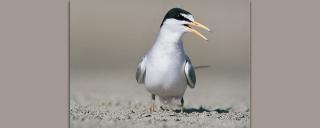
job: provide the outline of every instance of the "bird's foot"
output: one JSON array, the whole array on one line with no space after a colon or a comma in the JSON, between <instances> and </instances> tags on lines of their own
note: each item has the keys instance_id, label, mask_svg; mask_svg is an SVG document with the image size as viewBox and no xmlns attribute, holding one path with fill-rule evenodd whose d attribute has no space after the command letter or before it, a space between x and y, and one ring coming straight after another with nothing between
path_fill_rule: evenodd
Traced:
<instances>
[{"instance_id":1,"label":"bird's foot","mask_svg":"<svg viewBox=\"0 0 320 128\"><path fill-rule=\"evenodd\" d=\"M153 112L157 112L155 110L155 106L153 104L149 109L150 112L152 113Z\"/></svg>"},{"instance_id":2,"label":"bird's foot","mask_svg":"<svg viewBox=\"0 0 320 128\"><path fill-rule=\"evenodd\" d=\"M182 107L181 105L181 109L180 113L183 113L184 111L183 105Z\"/></svg>"}]
</instances>

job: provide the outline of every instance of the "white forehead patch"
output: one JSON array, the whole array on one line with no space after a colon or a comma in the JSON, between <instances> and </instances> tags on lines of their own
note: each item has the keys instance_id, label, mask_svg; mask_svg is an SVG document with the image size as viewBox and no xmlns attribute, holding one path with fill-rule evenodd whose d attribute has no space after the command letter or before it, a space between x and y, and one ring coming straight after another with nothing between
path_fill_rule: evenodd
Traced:
<instances>
[{"instance_id":1,"label":"white forehead patch","mask_svg":"<svg viewBox=\"0 0 320 128\"><path fill-rule=\"evenodd\" d=\"M190 14L186 15L188 14L180 13L181 15L188 19L192 21L194 21L194 17Z\"/></svg>"}]
</instances>

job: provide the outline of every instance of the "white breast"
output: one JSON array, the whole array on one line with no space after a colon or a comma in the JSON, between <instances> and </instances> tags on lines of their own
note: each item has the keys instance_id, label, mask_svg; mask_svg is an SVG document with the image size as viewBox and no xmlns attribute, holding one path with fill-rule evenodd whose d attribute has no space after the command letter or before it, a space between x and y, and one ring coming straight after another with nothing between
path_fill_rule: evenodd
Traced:
<instances>
[{"instance_id":1,"label":"white breast","mask_svg":"<svg viewBox=\"0 0 320 128\"><path fill-rule=\"evenodd\" d=\"M173 96L174 97L182 97L187 87L187 81L184 72L185 53L184 53L183 49L178 46L173 47L173 46L168 47L164 46L160 46L153 49L149 52L147 66L145 82L145 86L147 90L156 95L163 97Z\"/></svg>"}]
</instances>

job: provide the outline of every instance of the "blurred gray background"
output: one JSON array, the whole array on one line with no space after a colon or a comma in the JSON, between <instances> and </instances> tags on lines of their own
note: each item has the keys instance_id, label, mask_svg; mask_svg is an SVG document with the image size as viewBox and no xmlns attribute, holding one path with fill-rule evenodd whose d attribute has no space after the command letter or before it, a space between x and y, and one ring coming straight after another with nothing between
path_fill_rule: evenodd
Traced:
<instances>
[{"instance_id":1,"label":"blurred gray background","mask_svg":"<svg viewBox=\"0 0 320 128\"><path fill-rule=\"evenodd\" d=\"M145 0L71 0L70 16L71 38L70 65L71 77L70 94L71 102L75 102L81 104L89 104L103 102L110 100L129 101L136 100L150 102L150 94L148 94L142 85L138 85L135 80L135 76L136 66L140 59L148 50L152 45L160 28L160 24L166 12L173 7L179 7L191 12L197 21L211 28L212 33L197 29L209 39L209 43L190 33L186 34L183 39L186 52L191 59L194 66L210 65L210 67L196 70L197 80L196 89L187 89L185 99L187 104L210 105L220 105L244 103L249 105L250 99L250 7L249 0L164 0L159 1Z\"/></svg>"}]
</instances>

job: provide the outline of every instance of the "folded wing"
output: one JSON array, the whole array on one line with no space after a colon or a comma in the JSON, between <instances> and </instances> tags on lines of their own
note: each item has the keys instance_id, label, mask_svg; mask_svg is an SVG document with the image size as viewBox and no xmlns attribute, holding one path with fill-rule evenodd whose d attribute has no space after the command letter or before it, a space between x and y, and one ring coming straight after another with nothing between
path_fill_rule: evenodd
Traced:
<instances>
[{"instance_id":1,"label":"folded wing","mask_svg":"<svg viewBox=\"0 0 320 128\"><path fill-rule=\"evenodd\" d=\"M144 84L145 77L146 71L146 62L147 58L148 57L144 56L139 63L137 67L136 76L136 80L138 84Z\"/></svg>"},{"instance_id":2,"label":"folded wing","mask_svg":"<svg viewBox=\"0 0 320 128\"><path fill-rule=\"evenodd\" d=\"M184 68L185 74L187 81L188 85L190 88L194 88L196 83L196 77L195 72L190 59L187 55L186 58L187 58L185 62L185 66Z\"/></svg>"}]
</instances>

